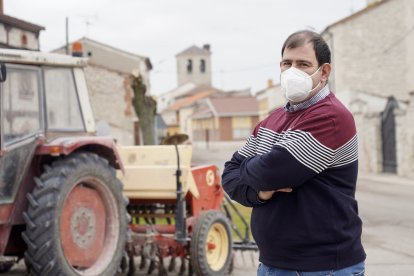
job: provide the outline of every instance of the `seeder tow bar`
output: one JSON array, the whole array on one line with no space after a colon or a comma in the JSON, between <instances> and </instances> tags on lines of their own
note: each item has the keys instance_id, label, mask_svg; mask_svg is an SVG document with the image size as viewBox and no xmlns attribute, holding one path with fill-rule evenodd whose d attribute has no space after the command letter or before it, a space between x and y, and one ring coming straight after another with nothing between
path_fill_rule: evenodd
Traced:
<instances>
[{"instance_id":1,"label":"seeder tow bar","mask_svg":"<svg viewBox=\"0 0 414 276\"><path fill-rule=\"evenodd\" d=\"M233 250L252 251L258 251L257 245L250 237L250 226L249 224L233 202L227 194L224 195L225 200L222 206L227 217L231 223L232 228L234 232L237 235L238 239L237 241L233 241ZM241 231L234 222L234 214L241 221L244 227L244 235L242 235ZM231 211L230 212L229 205L234 213L233 215Z\"/></svg>"}]
</instances>

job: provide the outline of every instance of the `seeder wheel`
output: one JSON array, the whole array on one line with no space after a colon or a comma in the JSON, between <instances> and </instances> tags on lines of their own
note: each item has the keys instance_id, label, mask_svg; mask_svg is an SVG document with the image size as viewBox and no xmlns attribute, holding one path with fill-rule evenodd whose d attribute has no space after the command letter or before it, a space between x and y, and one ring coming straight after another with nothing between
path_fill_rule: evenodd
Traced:
<instances>
[{"instance_id":1,"label":"seeder wheel","mask_svg":"<svg viewBox=\"0 0 414 276\"><path fill-rule=\"evenodd\" d=\"M227 219L222 212L211 210L201 215L196 224L192 234L190 248L190 252L193 269L196 275L225 275L228 271L232 258L232 234L230 226Z\"/></svg>"}]
</instances>

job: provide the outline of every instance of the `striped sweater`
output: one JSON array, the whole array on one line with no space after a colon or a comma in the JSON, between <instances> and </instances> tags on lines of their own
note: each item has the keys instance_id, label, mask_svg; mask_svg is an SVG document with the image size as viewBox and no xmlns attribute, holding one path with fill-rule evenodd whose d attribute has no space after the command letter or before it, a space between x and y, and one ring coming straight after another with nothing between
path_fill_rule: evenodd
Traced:
<instances>
[{"instance_id":1,"label":"striped sweater","mask_svg":"<svg viewBox=\"0 0 414 276\"><path fill-rule=\"evenodd\" d=\"M244 146L234 154L231 160L226 162L222 180L223 187L232 199L246 206L253 207L251 222L252 233L260 251L260 261L269 266L292 270L315 271L338 269L353 265L365 260L365 253L361 243L362 223L358 215L358 210L355 194L358 166L357 138L354 120L349 112L328 89L326 97L316 103L301 110L288 112L282 108L276 110L256 127ZM293 193L275 193L271 199L265 202L259 200L257 195L259 191L269 191L292 186Z\"/></svg>"}]
</instances>

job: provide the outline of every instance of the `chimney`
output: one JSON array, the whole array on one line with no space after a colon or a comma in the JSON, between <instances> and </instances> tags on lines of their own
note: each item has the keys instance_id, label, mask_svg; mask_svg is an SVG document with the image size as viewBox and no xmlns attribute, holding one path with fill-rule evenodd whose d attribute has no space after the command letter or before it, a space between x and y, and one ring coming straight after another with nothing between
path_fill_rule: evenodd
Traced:
<instances>
[{"instance_id":1,"label":"chimney","mask_svg":"<svg viewBox=\"0 0 414 276\"><path fill-rule=\"evenodd\" d=\"M204 44L203 47L205 50L210 51L210 44ZM1 1L2 0L0 0L0 1Z\"/></svg>"},{"instance_id":2,"label":"chimney","mask_svg":"<svg viewBox=\"0 0 414 276\"><path fill-rule=\"evenodd\" d=\"M3 0L0 0L0 15L3 15L4 14L3 5Z\"/></svg>"},{"instance_id":3,"label":"chimney","mask_svg":"<svg viewBox=\"0 0 414 276\"><path fill-rule=\"evenodd\" d=\"M272 79L268 79L267 84L268 84L268 88L269 88L273 87L273 80Z\"/></svg>"},{"instance_id":4,"label":"chimney","mask_svg":"<svg viewBox=\"0 0 414 276\"><path fill-rule=\"evenodd\" d=\"M378 3L376 2L380 2L383 0L366 0L367 6L368 6Z\"/></svg>"}]
</instances>

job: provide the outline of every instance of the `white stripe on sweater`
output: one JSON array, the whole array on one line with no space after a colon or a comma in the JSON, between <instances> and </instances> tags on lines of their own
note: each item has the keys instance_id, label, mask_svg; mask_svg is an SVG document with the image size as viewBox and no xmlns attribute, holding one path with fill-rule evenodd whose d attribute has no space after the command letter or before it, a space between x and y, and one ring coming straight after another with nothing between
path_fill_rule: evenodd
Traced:
<instances>
[{"instance_id":1,"label":"white stripe on sweater","mask_svg":"<svg viewBox=\"0 0 414 276\"><path fill-rule=\"evenodd\" d=\"M289 130L278 133L266 128L261 127L258 132L256 137L252 135L249 137L246 143L238 152L243 156L248 157L265 154L271 151L272 147L277 146L285 149L296 159L305 166L311 169L317 173L319 173L327 168L343 166L352 163L358 159L358 143L356 135L343 145L335 150L328 148L311 135L310 133L298 130Z\"/></svg>"}]
</instances>

